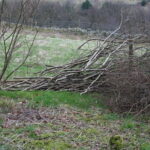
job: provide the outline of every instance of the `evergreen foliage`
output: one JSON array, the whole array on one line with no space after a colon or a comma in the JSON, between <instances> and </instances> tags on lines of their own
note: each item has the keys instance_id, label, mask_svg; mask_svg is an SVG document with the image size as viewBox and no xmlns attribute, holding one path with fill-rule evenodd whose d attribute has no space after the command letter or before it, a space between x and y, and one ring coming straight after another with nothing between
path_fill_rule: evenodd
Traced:
<instances>
[{"instance_id":1,"label":"evergreen foliage","mask_svg":"<svg viewBox=\"0 0 150 150\"><path fill-rule=\"evenodd\" d=\"M84 10L88 9L92 7L92 5L89 0L85 0L87 1L83 2L81 8Z\"/></svg>"},{"instance_id":2,"label":"evergreen foliage","mask_svg":"<svg viewBox=\"0 0 150 150\"><path fill-rule=\"evenodd\" d=\"M146 6L147 2L146 0L142 0L141 2L141 6Z\"/></svg>"}]
</instances>

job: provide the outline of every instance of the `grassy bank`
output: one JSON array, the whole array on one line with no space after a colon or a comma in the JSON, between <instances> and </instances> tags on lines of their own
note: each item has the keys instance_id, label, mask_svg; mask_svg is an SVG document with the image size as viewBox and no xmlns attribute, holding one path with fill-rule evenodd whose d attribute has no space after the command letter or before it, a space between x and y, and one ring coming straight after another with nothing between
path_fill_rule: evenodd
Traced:
<instances>
[{"instance_id":1,"label":"grassy bank","mask_svg":"<svg viewBox=\"0 0 150 150\"><path fill-rule=\"evenodd\" d=\"M77 93L48 91L42 92L43 91L35 92L8 92L0 91L0 136L0 150L15 150L20 149L29 150L33 149L40 150L42 149L47 150L64 150L68 149L73 150L96 150L94 149L102 150L109 149L109 140L111 136L115 135L119 135L123 140L123 149L128 150L149 150L150 146L150 135L150 129L148 119L145 120L145 122L139 119L135 119L131 116L124 117L120 115L110 112L104 104L102 103L103 97L94 94L92 95L81 95Z\"/></svg>"}]
</instances>

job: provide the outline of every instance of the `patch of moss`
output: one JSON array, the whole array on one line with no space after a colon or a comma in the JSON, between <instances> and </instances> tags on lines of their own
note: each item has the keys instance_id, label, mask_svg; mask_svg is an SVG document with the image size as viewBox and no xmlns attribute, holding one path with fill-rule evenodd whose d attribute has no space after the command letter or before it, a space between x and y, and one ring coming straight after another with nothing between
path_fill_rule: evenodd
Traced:
<instances>
[{"instance_id":1,"label":"patch of moss","mask_svg":"<svg viewBox=\"0 0 150 150\"><path fill-rule=\"evenodd\" d=\"M113 136L112 136L109 141L110 149L113 150L121 150L123 146L123 140L121 136L117 135Z\"/></svg>"}]
</instances>

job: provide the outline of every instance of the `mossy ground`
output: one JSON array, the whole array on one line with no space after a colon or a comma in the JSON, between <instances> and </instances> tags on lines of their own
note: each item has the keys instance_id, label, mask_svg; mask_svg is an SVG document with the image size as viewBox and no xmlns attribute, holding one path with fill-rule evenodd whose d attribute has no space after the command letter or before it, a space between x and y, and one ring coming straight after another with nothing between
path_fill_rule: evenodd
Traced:
<instances>
[{"instance_id":1,"label":"mossy ground","mask_svg":"<svg viewBox=\"0 0 150 150\"><path fill-rule=\"evenodd\" d=\"M0 91L0 150L42 150L40 149L49 150L109 150L109 141L112 136L117 135L121 136L123 139L123 150L150 150L150 131L149 120L147 119L143 121L141 118L136 119L131 116L129 117L123 117L120 115L111 112L103 105L101 101L102 97L91 95L81 95L77 93L61 92L48 91L46 92L4 92Z\"/></svg>"}]
</instances>

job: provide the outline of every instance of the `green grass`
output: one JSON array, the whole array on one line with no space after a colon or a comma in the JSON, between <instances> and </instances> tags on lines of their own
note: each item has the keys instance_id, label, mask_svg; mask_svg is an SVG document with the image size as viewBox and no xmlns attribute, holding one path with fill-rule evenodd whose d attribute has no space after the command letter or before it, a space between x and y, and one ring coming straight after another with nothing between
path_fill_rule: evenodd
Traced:
<instances>
[{"instance_id":1,"label":"green grass","mask_svg":"<svg viewBox=\"0 0 150 150\"><path fill-rule=\"evenodd\" d=\"M148 143L146 143L142 144L141 149L142 150L150 150L150 142Z\"/></svg>"},{"instance_id":2,"label":"green grass","mask_svg":"<svg viewBox=\"0 0 150 150\"><path fill-rule=\"evenodd\" d=\"M104 114L103 117L104 120L117 120L121 117L117 114L115 113L107 113L109 114Z\"/></svg>"},{"instance_id":3,"label":"green grass","mask_svg":"<svg viewBox=\"0 0 150 150\"><path fill-rule=\"evenodd\" d=\"M4 98L1 99L0 97L0 113L8 113L12 110L15 105L15 104L14 100L9 100L11 99L8 100Z\"/></svg>"},{"instance_id":4,"label":"green grass","mask_svg":"<svg viewBox=\"0 0 150 150\"><path fill-rule=\"evenodd\" d=\"M0 118L0 150L16 150L20 148L22 149L29 150L34 149L39 150L43 148L46 150L54 150L52 149L61 150L65 149L74 150L91 150L92 148L105 149L109 149L109 139L114 135L119 135L123 138L124 148L130 150L135 150L137 147L141 150L149 150L150 130L148 124L134 119L132 116L128 117L124 117L119 115L115 113L111 113L107 108L102 102L104 99L103 97L96 94L92 94L80 95L79 93L69 92L43 91L23 92L0 91L0 109L5 111L1 111ZM46 120L36 119L37 109ZM13 117L6 120L4 119L9 115ZM8 106L9 111L5 110ZM13 118L17 118L14 121ZM5 126L2 128L3 124Z\"/></svg>"},{"instance_id":5,"label":"green grass","mask_svg":"<svg viewBox=\"0 0 150 150\"><path fill-rule=\"evenodd\" d=\"M60 36L60 34L56 32L57 33L50 33L47 31L43 31L45 32L39 32L32 48L31 53L27 60L25 65L20 68L13 76L18 77L22 77L35 76L34 72L35 73L41 71L45 69L45 65L53 65L55 66L62 65L75 59L80 57L81 55L85 55L86 51L84 50L77 50L77 49L85 40L76 37L76 38L71 39L71 37L67 36L62 33ZM21 63L23 59L28 48L26 43L30 44L33 38L35 33L32 31L30 32L26 30L22 33L21 37L18 42L25 42L14 54L11 62L8 69L7 74L13 70L17 67L19 63ZM3 48L3 43L0 43L0 53L2 54L0 57L0 62L4 61L3 51L4 47ZM85 46L84 49L90 49L95 46L96 43L92 42L90 44ZM8 46L10 41L7 41L6 44ZM0 70L2 67L3 63L0 64ZM28 32L27 34L25 33L24 32Z\"/></svg>"},{"instance_id":6,"label":"green grass","mask_svg":"<svg viewBox=\"0 0 150 150\"><path fill-rule=\"evenodd\" d=\"M68 104L68 105L84 109L88 109L92 107L107 107L102 103L102 99L100 96L99 99L95 97L93 93L93 96L92 94L80 95L80 93L68 92L46 91L41 91L25 92L17 91L19 92L4 91L0 91L0 97L2 97L14 99L17 101L19 101L19 99L25 99L29 100L30 106L37 107L46 106L44 107L54 106L58 106L62 104ZM3 103L2 103L2 105L6 105ZM5 102L7 107L7 103Z\"/></svg>"},{"instance_id":7,"label":"green grass","mask_svg":"<svg viewBox=\"0 0 150 150\"><path fill-rule=\"evenodd\" d=\"M133 130L136 128L136 124L131 118L130 120L126 119L125 121L124 119L123 125L122 123L121 129L124 130L128 129Z\"/></svg>"}]
</instances>

